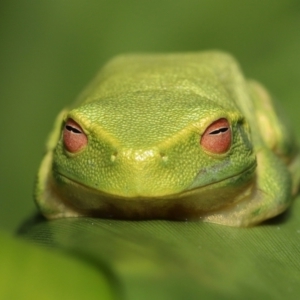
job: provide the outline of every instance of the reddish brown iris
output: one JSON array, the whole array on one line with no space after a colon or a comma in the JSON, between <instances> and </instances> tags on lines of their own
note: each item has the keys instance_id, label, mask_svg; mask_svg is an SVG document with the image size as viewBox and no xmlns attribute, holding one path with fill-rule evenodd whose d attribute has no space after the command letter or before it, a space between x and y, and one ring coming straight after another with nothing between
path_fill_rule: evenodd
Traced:
<instances>
[{"instance_id":1,"label":"reddish brown iris","mask_svg":"<svg viewBox=\"0 0 300 300\"><path fill-rule=\"evenodd\" d=\"M67 151L74 153L77 152L86 146L88 141L86 134L84 133L82 129L74 120L70 119L68 119L63 130L63 137L64 145Z\"/></svg>"},{"instance_id":2,"label":"reddish brown iris","mask_svg":"<svg viewBox=\"0 0 300 300\"><path fill-rule=\"evenodd\" d=\"M230 148L231 144L231 131L229 122L225 118L221 118L208 126L203 135L200 142L201 146L206 150L210 152L219 154L224 153Z\"/></svg>"}]
</instances>

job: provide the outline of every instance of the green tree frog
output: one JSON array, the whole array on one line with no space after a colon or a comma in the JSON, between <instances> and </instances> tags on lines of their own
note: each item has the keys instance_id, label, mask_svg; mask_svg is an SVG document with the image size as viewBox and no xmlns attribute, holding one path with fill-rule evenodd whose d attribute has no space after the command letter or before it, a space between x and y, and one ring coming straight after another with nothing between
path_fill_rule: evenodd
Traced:
<instances>
[{"instance_id":1,"label":"green tree frog","mask_svg":"<svg viewBox=\"0 0 300 300\"><path fill-rule=\"evenodd\" d=\"M282 213L291 203L292 196L296 194L300 178L300 161L297 147L291 131L280 118L266 89L256 81L245 79L237 62L228 54L215 51L197 53L122 55L110 61L83 92L74 104L59 114L47 143L47 151L39 169L35 193L35 200L43 215L49 219L65 217L91 216L96 217L129 219L158 219L199 220L231 226L250 226Z\"/></svg>"}]
</instances>

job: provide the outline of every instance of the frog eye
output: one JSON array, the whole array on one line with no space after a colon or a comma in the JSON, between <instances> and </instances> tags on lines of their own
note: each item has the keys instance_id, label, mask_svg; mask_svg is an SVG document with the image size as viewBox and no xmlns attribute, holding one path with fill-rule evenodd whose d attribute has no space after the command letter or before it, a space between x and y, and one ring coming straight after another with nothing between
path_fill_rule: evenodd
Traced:
<instances>
[{"instance_id":1,"label":"frog eye","mask_svg":"<svg viewBox=\"0 0 300 300\"><path fill-rule=\"evenodd\" d=\"M200 143L202 147L206 150L210 152L219 154L224 153L230 148L231 144L231 131L229 122L224 118L218 119L220 120L215 121L207 127L203 135L202 136Z\"/></svg>"},{"instance_id":2,"label":"frog eye","mask_svg":"<svg viewBox=\"0 0 300 300\"><path fill-rule=\"evenodd\" d=\"M86 146L88 141L86 134L84 133L82 129L74 120L70 119L68 119L65 124L63 131L63 139L64 145L67 151L72 152L72 153L77 152Z\"/></svg>"}]
</instances>

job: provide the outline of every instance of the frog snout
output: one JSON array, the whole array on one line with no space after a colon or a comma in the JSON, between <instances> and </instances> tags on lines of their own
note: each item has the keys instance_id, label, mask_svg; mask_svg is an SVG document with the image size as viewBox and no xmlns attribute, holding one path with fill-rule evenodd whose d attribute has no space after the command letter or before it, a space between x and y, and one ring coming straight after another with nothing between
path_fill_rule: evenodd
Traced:
<instances>
[{"instance_id":1,"label":"frog snout","mask_svg":"<svg viewBox=\"0 0 300 300\"><path fill-rule=\"evenodd\" d=\"M153 149L143 150L145 149L139 150L134 150L131 149L120 152L123 154L121 154L122 160L133 163L137 166L141 163L141 164L146 163L157 161L166 161L167 157L168 156L164 153L163 153L157 149Z\"/></svg>"},{"instance_id":2,"label":"frog snout","mask_svg":"<svg viewBox=\"0 0 300 300\"><path fill-rule=\"evenodd\" d=\"M172 185L168 180L170 177L170 171L168 165L168 155L164 152L160 151L160 149L155 149L128 149L114 153L113 156L114 166L115 164L114 172L125 175L119 183L120 187L118 194L122 196L131 197L141 197L162 196L170 193L170 189L172 189ZM165 181L161 179L165 177Z\"/></svg>"},{"instance_id":3,"label":"frog snout","mask_svg":"<svg viewBox=\"0 0 300 300\"><path fill-rule=\"evenodd\" d=\"M144 174L148 174L156 169L156 173L162 166L166 167L166 163L168 159L167 154L162 152L158 149L146 149L136 150L130 149L121 151L116 155L115 160L118 165L124 168L129 168L133 174L138 173L139 175Z\"/></svg>"}]
</instances>

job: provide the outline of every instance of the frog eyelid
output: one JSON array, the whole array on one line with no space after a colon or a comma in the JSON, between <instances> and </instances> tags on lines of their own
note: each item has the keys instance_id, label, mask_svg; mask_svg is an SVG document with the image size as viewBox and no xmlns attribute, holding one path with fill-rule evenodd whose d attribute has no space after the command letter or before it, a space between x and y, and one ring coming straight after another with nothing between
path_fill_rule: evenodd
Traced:
<instances>
[{"instance_id":1,"label":"frog eyelid","mask_svg":"<svg viewBox=\"0 0 300 300\"><path fill-rule=\"evenodd\" d=\"M83 132L77 128L72 126L68 124L66 124L65 126L65 130L66 129L72 132L77 134L81 134Z\"/></svg>"},{"instance_id":2,"label":"frog eyelid","mask_svg":"<svg viewBox=\"0 0 300 300\"><path fill-rule=\"evenodd\" d=\"M68 119L67 119L63 128L63 132L62 137L63 135L63 141L65 149L69 152L74 153L78 152L87 146L88 142L88 140L87 136L84 132L79 124L72 119L70 118Z\"/></svg>"},{"instance_id":3,"label":"frog eyelid","mask_svg":"<svg viewBox=\"0 0 300 300\"><path fill-rule=\"evenodd\" d=\"M230 129L227 127L222 127L224 128L220 128L209 133L210 134L218 134L226 132L226 131Z\"/></svg>"},{"instance_id":4,"label":"frog eyelid","mask_svg":"<svg viewBox=\"0 0 300 300\"><path fill-rule=\"evenodd\" d=\"M227 119L225 118L221 118L213 122L207 127L202 136L200 142L200 144L206 151L217 154L221 154L227 152L231 146L231 139L232 141L231 132L231 128L229 123Z\"/></svg>"}]
</instances>

